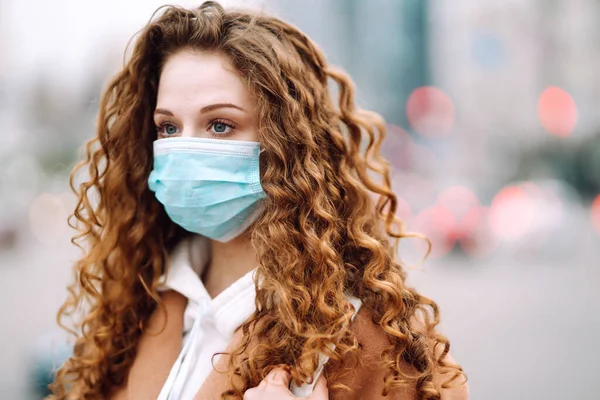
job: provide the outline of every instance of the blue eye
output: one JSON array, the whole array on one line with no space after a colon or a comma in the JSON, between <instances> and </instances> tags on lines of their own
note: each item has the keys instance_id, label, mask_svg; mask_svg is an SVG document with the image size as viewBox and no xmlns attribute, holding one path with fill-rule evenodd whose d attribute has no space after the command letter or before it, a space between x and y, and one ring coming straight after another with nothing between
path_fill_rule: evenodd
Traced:
<instances>
[{"instance_id":1,"label":"blue eye","mask_svg":"<svg viewBox=\"0 0 600 400\"><path fill-rule=\"evenodd\" d=\"M224 136L229 135L233 133L235 129L235 125L228 121L218 119L212 120L209 125L209 131L213 137Z\"/></svg>"},{"instance_id":2,"label":"blue eye","mask_svg":"<svg viewBox=\"0 0 600 400\"><path fill-rule=\"evenodd\" d=\"M165 133L169 135L172 135L177 133L177 129L174 125L168 124L167 124L164 129Z\"/></svg>"},{"instance_id":3,"label":"blue eye","mask_svg":"<svg viewBox=\"0 0 600 400\"><path fill-rule=\"evenodd\" d=\"M167 121L166 121L162 123L160 123L157 127L157 132L160 138L161 137L172 136L178 134L178 130L177 126Z\"/></svg>"},{"instance_id":4,"label":"blue eye","mask_svg":"<svg viewBox=\"0 0 600 400\"><path fill-rule=\"evenodd\" d=\"M226 131L227 127L227 125L223 123L216 123L213 125L215 133L223 133Z\"/></svg>"}]
</instances>

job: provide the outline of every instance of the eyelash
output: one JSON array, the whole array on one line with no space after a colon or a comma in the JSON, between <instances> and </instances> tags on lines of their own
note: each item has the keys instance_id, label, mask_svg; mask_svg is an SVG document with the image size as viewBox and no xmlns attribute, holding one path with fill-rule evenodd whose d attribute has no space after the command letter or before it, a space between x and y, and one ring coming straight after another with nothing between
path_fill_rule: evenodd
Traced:
<instances>
[{"instance_id":1,"label":"eyelash","mask_svg":"<svg viewBox=\"0 0 600 400\"><path fill-rule=\"evenodd\" d=\"M215 125L220 123L230 128L232 131L225 133L216 133L211 131L210 133L212 137L223 137L232 134L236 127L236 125L223 119L217 118L209 121L209 130ZM160 136L165 137L169 137L174 135L165 134L164 131L165 127L171 125L177 127L173 122L167 120L157 125L157 132Z\"/></svg>"}]
</instances>

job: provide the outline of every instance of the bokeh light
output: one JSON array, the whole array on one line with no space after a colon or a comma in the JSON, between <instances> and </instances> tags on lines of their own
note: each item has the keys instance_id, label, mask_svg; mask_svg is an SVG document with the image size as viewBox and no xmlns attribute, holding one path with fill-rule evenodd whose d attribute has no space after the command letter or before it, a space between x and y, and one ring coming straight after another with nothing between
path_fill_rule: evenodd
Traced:
<instances>
[{"instance_id":1,"label":"bokeh light","mask_svg":"<svg viewBox=\"0 0 600 400\"><path fill-rule=\"evenodd\" d=\"M476 195L470 189L465 186L452 186L440 193L438 197L437 204L452 212L457 219L461 218L464 215L471 209L479 205L479 201Z\"/></svg>"},{"instance_id":2,"label":"bokeh light","mask_svg":"<svg viewBox=\"0 0 600 400\"><path fill-rule=\"evenodd\" d=\"M577 107L575 102L569 93L562 89L557 87L548 87L541 95L538 102L538 116L543 127L549 132L560 137L567 137L571 135L576 128L578 115L577 111Z\"/></svg>"},{"instance_id":3,"label":"bokeh light","mask_svg":"<svg viewBox=\"0 0 600 400\"><path fill-rule=\"evenodd\" d=\"M406 115L409 123L414 131L426 137L439 137L448 134L453 128L455 121L455 107L451 98L443 91L434 87L428 86L415 89L409 96L406 106Z\"/></svg>"},{"instance_id":4,"label":"bokeh light","mask_svg":"<svg viewBox=\"0 0 600 400\"><path fill-rule=\"evenodd\" d=\"M448 210L441 206L437 205L423 210L414 219L410 230L424 235L432 242L432 247L430 257L435 258L439 258L448 254L452 249L456 242L457 223L453 214ZM427 243L422 240L414 240L414 245L416 249L424 255L427 249Z\"/></svg>"},{"instance_id":5,"label":"bokeh light","mask_svg":"<svg viewBox=\"0 0 600 400\"><path fill-rule=\"evenodd\" d=\"M32 202L29 212L29 222L30 228L34 236L43 244L51 244L62 238L68 229L67 219L68 217L68 212L61 197L48 193L42 193Z\"/></svg>"},{"instance_id":6,"label":"bokeh light","mask_svg":"<svg viewBox=\"0 0 600 400\"><path fill-rule=\"evenodd\" d=\"M461 218L458 224L458 228L460 233L459 240L460 245L464 252L471 257L478 258L488 257L496 248L498 243L492 231L489 219L489 208L482 206L474 206Z\"/></svg>"},{"instance_id":7,"label":"bokeh light","mask_svg":"<svg viewBox=\"0 0 600 400\"><path fill-rule=\"evenodd\" d=\"M386 129L387 133L386 138L386 145L381 149L382 155L388 159L392 166L400 170L407 170L411 168L413 164L413 159L415 155L414 147L414 143L409 133L400 127L392 124L387 124Z\"/></svg>"},{"instance_id":8,"label":"bokeh light","mask_svg":"<svg viewBox=\"0 0 600 400\"><path fill-rule=\"evenodd\" d=\"M596 231L596 232L600 234L600 194L599 194L592 203L591 210L592 223Z\"/></svg>"},{"instance_id":9,"label":"bokeh light","mask_svg":"<svg viewBox=\"0 0 600 400\"><path fill-rule=\"evenodd\" d=\"M535 205L528 193L521 186L515 185L511 185L500 190L494 198L490 207L490 225L495 236L499 239L512 242L522 238L531 228L535 220Z\"/></svg>"},{"instance_id":10,"label":"bokeh light","mask_svg":"<svg viewBox=\"0 0 600 400\"><path fill-rule=\"evenodd\" d=\"M546 181L524 182L521 186L533 204L534 209L531 229L534 234L537 241L542 241L557 235L566 225L567 221L565 220L564 207L561 191L563 185L559 183L557 185L554 181L544 180Z\"/></svg>"}]
</instances>

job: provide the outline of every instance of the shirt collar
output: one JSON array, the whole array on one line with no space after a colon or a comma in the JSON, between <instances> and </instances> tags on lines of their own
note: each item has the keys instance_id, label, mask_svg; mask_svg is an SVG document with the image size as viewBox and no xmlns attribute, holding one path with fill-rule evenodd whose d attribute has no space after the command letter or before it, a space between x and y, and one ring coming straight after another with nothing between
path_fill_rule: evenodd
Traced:
<instances>
[{"instance_id":1,"label":"shirt collar","mask_svg":"<svg viewBox=\"0 0 600 400\"><path fill-rule=\"evenodd\" d=\"M247 273L216 296L211 302L211 310L215 320L215 325L222 335L226 338L232 337L235 330L252 315L255 309L255 301L256 293L254 284L254 280L256 272L256 268Z\"/></svg>"},{"instance_id":2,"label":"shirt collar","mask_svg":"<svg viewBox=\"0 0 600 400\"><path fill-rule=\"evenodd\" d=\"M254 283L256 268L248 272L212 299L200 278L210 259L210 245L208 239L199 234L183 240L174 250L171 256L168 274L163 280L159 290L171 289L177 291L188 298L188 306L186 312L186 319L194 319L201 304L209 304L208 314L212 316L217 330L222 334L224 338L229 339L240 325L251 316L255 309L255 300L256 294ZM193 320L184 322L188 328L193 324Z\"/></svg>"}]
</instances>

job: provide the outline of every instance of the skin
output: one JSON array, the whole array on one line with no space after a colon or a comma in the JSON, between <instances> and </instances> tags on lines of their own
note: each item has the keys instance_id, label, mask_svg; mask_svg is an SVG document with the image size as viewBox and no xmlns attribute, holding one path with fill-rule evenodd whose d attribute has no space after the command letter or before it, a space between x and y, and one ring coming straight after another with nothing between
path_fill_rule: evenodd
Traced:
<instances>
[{"instance_id":1,"label":"skin","mask_svg":"<svg viewBox=\"0 0 600 400\"><path fill-rule=\"evenodd\" d=\"M255 101L250 91L225 56L219 53L181 50L170 57L165 64L160 77L154 120L157 130L157 139L172 137L193 137L223 140L258 141L258 116L254 107ZM184 296L174 291L160 293L166 309L166 328L159 332L165 321L165 314L158 310L151 316L147 331L141 336L136 357L129 373L126 385L117 389L109 398L113 400L145 400L156 399L181 349L182 344L183 316L187 301ZM201 279L212 299L257 265L256 255L250 244L250 229L226 243L210 240L211 259ZM298 398L288 390L289 376L284 370L276 369L260 385L246 392L244 399L281 400ZM318 383L310 400L328 400L327 388L323 377ZM195 399L217 398L219 393L203 393L203 385Z\"/></svg>"}]
</instances>

